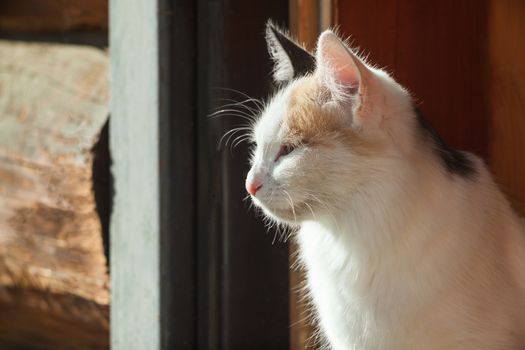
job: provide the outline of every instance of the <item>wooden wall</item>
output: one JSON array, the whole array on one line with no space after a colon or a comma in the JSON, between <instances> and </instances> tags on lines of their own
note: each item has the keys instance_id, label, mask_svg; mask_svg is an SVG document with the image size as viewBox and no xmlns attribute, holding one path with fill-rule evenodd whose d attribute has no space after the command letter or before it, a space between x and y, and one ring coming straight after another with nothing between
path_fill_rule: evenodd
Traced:
<instances>
[{"instance_id":1,"label":"wooden wall","mask_svg":"<svg viewBox=\"0 0 525 350\"><path fill-rule=\"evenodd\" d=\"M488 133L488 149L491 168L498 181L510 198L512 203L521 215L525 215L525 68L525 2L518 0L492 0L489 6L488 30L487 43L489 68L485 73L488 93L489 121L487 125Z\"/></svg>"}]
</instances>

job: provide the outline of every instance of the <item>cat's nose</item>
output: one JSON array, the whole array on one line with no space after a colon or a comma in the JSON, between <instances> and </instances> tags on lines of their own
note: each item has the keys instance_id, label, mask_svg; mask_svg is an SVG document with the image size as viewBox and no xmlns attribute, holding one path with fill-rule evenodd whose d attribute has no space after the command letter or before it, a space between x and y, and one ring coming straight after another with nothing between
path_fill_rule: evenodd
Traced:
<instances>
[{"instance_id":1,"label":"cat's nose","mask_svg":"<svg viewBox=\"0 0 525 350\"><path fill-rule=\"evenodd\" d=\"M263 186L261 181L257 179L253 179L252 181L246 183L246 187L247 191L250 195L255 196L258 190L262 188L262 186Z\"/></svg>"}]
</instances>

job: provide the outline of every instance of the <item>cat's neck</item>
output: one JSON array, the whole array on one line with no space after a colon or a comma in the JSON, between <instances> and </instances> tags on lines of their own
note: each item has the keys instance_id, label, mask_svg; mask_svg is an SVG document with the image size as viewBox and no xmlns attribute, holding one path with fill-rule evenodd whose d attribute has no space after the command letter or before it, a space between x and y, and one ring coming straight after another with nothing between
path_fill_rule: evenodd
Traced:
<instances>
[{"instance_id":1,"label":"cat's neck","mask_svg":"<svg viewBox=\"0 0 525 350\"><path fill-rule=\"evenodd\" d=\"M460 222L466 210L476 210L477 203L469 203L466 199L469 191L473 191L473 182L450 176L431 167L421 166L418 171L413 171L413 167L390 174L387 181L367 184L354 193L345 203L338 205L336 210L318 216L317 223L333 236L335 240L343 243L359 254L364 256L375 255L399 254L402 249L406 248L408 254L419 254L414 245L423 248L426 244L430 244L438 237L444 239L446 235L452 234L455 226L461 227Z\"/></svg>"}]
</instances>

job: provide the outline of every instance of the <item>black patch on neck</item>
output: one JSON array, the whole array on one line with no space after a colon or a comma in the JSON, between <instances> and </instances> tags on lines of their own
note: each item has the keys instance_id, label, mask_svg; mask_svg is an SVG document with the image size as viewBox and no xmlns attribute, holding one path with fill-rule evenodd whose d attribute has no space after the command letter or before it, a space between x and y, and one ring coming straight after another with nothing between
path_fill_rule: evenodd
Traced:
<instances>
[{"instance_id":1,"label":"black patch on neck","mask_svg":"<svg viewBox=\"0 0 525 350\"><path fill-rule=\"evenodd\" d=\"M471 178L477 174L477 171L471 159L463 152L450 148L433 128L418 108L414 108L416 113L419 125L421 128L432 141L434 143L435 149L442 163L448 172L466 178Z\"/></svg>"},{"instance_id":2,"label":"black patch on neck","mask_svg":"<svg viewBox=\"0 0 525 350\"><path fill-rule=\"evenodd\" d=\"M289 58L293 68L294 74L294 79L308 74L314 71L316 66L316 62L314 57L308 52L287 37L278 30L272 26L270 28L281 46L286 53Z\"/></svg>"}]
</instances>

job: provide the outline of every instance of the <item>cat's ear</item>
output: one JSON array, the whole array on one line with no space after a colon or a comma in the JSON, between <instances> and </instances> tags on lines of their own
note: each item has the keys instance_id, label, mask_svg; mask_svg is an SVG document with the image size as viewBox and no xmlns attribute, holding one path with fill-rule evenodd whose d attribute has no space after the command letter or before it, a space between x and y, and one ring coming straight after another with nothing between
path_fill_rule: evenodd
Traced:
<instances>
[{"instance_id":1,"label":"cat's ear","mask_svg":"<svg viewBox=\"0 0 525 350\"><path fill-rule=\"evenodd\" d=\"M315 70L315 57L313 56L290 38L282 31L275 26L271 21L268 21L266 28L266 39L269 52L274 62L273 78L277 82L286 82L298 77L303 76Z\"/></svg>"},{"instance_id":2,"label":"cat's ear","mask_svg":"<svg viewBox=\"0 0 525 350\"><path fill-rule=\"evenodd\" d=\"M339 37L330 30L326 30L320 36L318 41L316 54L317 62L317 74L337 96L357 96L363 90L364 78L367 69L360 59L349 49Z\"/></svg>"}]
</instances>

